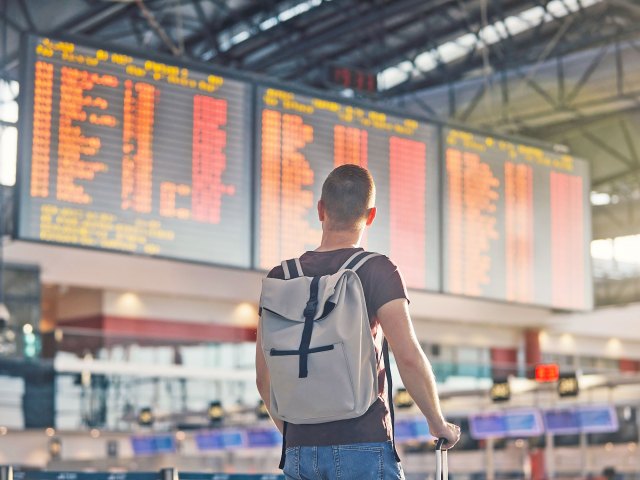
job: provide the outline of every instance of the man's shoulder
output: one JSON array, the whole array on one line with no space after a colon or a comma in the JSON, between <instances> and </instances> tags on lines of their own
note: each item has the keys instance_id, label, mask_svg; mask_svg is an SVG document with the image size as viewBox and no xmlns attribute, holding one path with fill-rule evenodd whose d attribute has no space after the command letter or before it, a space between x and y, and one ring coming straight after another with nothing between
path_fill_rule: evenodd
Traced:
<instances>
[{"instance_id":1,"label":"man's shoulder","mask_svg":"<svg viewBox=\"0 0 640 480\"><path fill-rule=\"evenodd\" d=\"M371 258L363 265L362 270L371 272L375 274L380 273L391 273L397 271L398 269L397 265L386 255L378 253L378 254Z\"/></svg>"},{"instance_id":2,"label":"man's shoulder","mask_svg":"<svg viewBox=\"0 0 640 480\"><path fill-rule=\"evenodd\" d=\"M277 265L271 269L267 275L268 278L284 279L284 271L281 265Z\"/></svg>"}]
</instances>

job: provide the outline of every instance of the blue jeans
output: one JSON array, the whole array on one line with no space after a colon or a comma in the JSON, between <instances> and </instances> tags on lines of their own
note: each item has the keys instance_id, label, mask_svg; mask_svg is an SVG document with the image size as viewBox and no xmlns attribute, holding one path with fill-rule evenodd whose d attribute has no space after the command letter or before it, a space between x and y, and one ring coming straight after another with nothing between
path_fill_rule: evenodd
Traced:
<instances>
[{"instance_id":1,"label":"blue jeans","mask_svg":"<svg viewBox=\"0 0 640 480\"><path fill-rule=\"evenodd\" d=\"M284 472L286 480L404 480L404 476L401 466L395 459L392 444L389 442L355 444L313 447L300 446L287 448Z\"/></svg>"}]
</instances>

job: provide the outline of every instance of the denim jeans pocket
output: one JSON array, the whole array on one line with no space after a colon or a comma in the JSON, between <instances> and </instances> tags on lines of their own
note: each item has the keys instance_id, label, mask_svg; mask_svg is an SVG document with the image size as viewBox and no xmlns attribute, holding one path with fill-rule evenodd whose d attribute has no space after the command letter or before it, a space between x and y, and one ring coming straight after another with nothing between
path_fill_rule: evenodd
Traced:
<instances>
[{"instance_id":1,"label":"denim jeans pocket","mask_svg":"<svg viewBox=\"0 0 640 480\"><path fill-rule=\"evenodd\" d=\"M352 445L342 445L337 447L338 460L336 463L338 478L346 480L359 479L384 480L384 446L381 444L354 444Z\"/></svg>"},{"instance_id":2,"label":"denim jeans pocket","mask_svg":"<svg viewBox=\"0 0 640 480\"><path fill-rule=\"evenodd\" d=\"M283 470L286 479L301 480L300 473L300 464L299 459L300 447L290 447L286 449L285 458L285 462Z\"/></svg>"}]
</instances>

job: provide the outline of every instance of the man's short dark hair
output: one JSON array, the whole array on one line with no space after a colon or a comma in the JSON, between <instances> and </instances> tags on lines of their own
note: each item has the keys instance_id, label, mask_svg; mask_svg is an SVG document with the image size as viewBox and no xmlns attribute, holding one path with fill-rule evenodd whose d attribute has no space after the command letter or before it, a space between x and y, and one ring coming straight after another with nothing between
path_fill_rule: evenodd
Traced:
<instances>
[{"instance_id":1,"label":"man's short dark hair","mask_svg":"<svg viewBox=\"0 0 640 480\"><path fill-rule=\"evenodd\" d=\"M375 205L375 185L372 177L368 170L357 165L347 164L335 168L326 179L323 185L321 198L330 221L329 229L338 230L351 230L359 228L366 220L370 209Z\"/></svg>"}]
</instances>

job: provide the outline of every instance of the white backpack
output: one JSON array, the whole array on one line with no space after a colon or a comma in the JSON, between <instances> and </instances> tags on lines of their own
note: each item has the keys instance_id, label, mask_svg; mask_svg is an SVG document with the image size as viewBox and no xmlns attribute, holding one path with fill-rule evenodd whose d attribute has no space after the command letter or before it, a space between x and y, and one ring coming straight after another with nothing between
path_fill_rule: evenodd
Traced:
<instances>
[{"instance_id":1,"label":"white backpack","mask_svg":"<svg viewBox=\"0 0 640 480\"><path fill-rule=\"evenodd\" d=\"M304 276L298 258L282 262L285 280L270 278L263 279L261 302L261 341L271 380L271 413L282 421L298 424L314 424L354 418L363 415L376 400L378 394L377 361L362 284L356 272L365 262L380 254L356 251L335 274L312 277Z\"/></svg>"}]
</instances>

